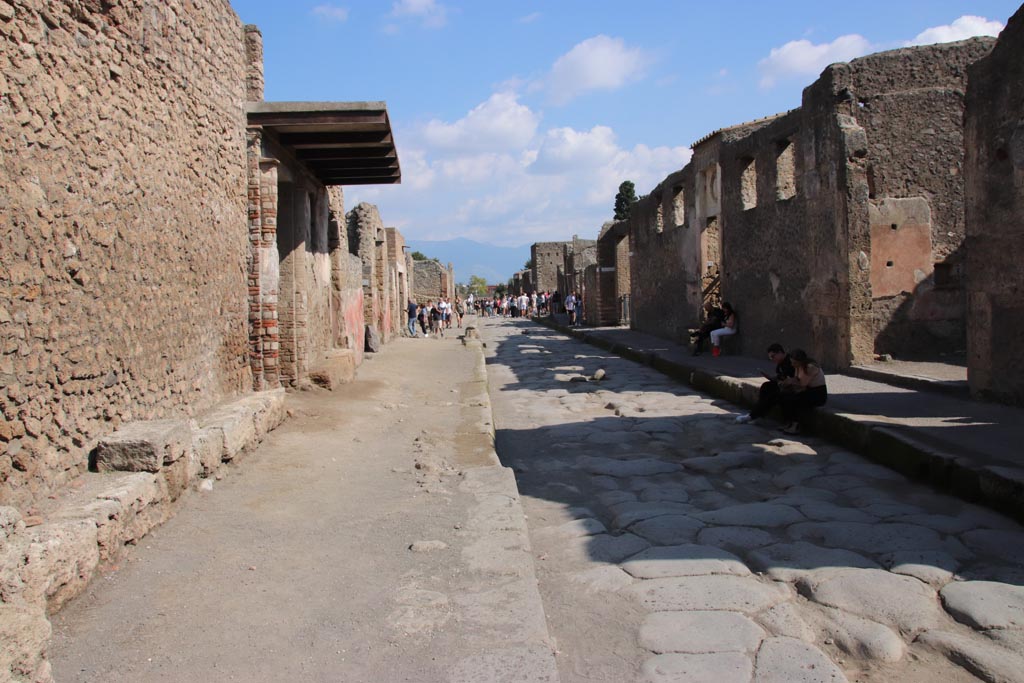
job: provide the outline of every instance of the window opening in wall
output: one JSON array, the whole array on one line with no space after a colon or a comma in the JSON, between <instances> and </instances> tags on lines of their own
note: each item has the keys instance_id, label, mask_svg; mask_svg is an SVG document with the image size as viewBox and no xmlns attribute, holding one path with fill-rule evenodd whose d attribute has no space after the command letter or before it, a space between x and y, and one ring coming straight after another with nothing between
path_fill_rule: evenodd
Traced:
<instances>
[{"instance_id":1,"label":"window opening in wall","mask_svg":"<svg viewBox=\"0 0 1024 683\"><path fill-rule=\"evenodd\" d=\"M316 212L316 195L312 193L308 193L308 214L309 218L308 237L308 244L310 249L313 253L317 253L323 250L320 241L320 235L317 229Z\"/></svg>"},{"instance_id":2,"label":"window opening in wall","mask_svg":"<svg viewBox=\"0 0 1024 683\"><path fill-rule=\"evenodd\" d=\"M717 215L707 218L706 226L701 236L701 267L704 271L701 277L702 285L702 305L708 302L717 304L720 300L721 294L721 232Z\"/></svg>"},{"instance_id":3,"label":"window opening in wall","mask_svg":"<svg viewBox=\"0 0 1024 683\"><path fill-rule=\"evenodd\" d=\"M960 275L958 266L951 263L935 263L933 272L934 274L934 285L935 289L956 289L960 285L959 281Z\"/></svg>"},{"instance_id":4,"label":"window opening in wall","mask_svg":"<svg viewBox=\"0 0 1024 683\"><path fill-rule=\"evenodd\" d=\"M795 144L790 140L783 140L778 143L776 159L776 192L777 200L787 200L793 198L797 193L795 159Z\"/></svg>"},{"instance_id":5,"label":"window opening in wall","mask_svg":"<svg viewBox=\"0 0 1024 683\"><path fill-rule=\"evenodd\" d=\"M741 181L740 185L742 208L745 210L756 208L757 204L757 182L756 163L754 159L748 157L740 160L741 176Z\"/></svg>"},{"instance_id":6,"label":"window opening in wall","mask_svg":"<svg viewBox=\"0 0 1024 683\"><path fill-rule=\"evenodd\" d=\"M876 184L875 171L873 165L869 164L866 171L869 199L876 199Z\"/></svg>"},{"instance_id":7,"label":"window opening in wall","mask_svg":"<svg viewBox=\"0 0 1024 683\"><path fill-rule=\"evenodd\" d=\"M664 229L663 197L661 193L657 193L653 198L656 208L654 219L654 232L658 233L662 233Z\"/></svg>"},{"instance_id":8,"label":"window opening in wall","mask_svg":"<svg viewBox=\"0 0 1024 683\"><path fill-rule=\"evenodd\" d=\"M685 202L684 189L682 185L677 185L672 188L673 196L672 202L673 222L675 226L685 226Z\"/></svg>"},{"instance_id":9,"label":"window opening in wall","mask_svg":"<svg viewBox=\"0 0 1024 683\"><path fill-rule=\"evenodd\" d=\"M889 259L886 263L886 267L890 267L890 268L894 266L894 261L890 260Z\"/></svg>"}]
</instances>

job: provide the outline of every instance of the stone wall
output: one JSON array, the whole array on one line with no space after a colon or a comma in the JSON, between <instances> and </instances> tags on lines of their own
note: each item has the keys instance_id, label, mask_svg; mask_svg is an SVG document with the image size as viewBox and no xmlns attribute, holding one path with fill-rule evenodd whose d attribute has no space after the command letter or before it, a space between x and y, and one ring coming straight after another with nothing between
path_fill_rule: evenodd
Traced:
<instances>
[{"instance_id":1,"label":"stone wall","mask_svg":"<svg viewBox=\"0 0 1024 683\"><path fill-rule=\"evenodd\" d=\"M390 272L391 324L391 336L406 328L407 316L407 302L411 298L410 293L407 265L407 257L405 253L405 239L396 228L386 228L387 254Z\"/></svg>"},{"instance_id":2,"label":"stone wall","mask_svg":"<svg viewBox=\"0 0 1024 683\"><path fill-rule=\"evenodd\" d=\"M567 242L539 242L531 245L531 254L532 266L530 276L530 287L528 293L535 291L555 291L558 287L557 269L564 264L564 247Z\"/></svg>"},{"instance_id":3,"label":"stone wall","mask_svg":"<svg viewBox=\"0 0 1024 683\"><path fill-rule=\"evenodd\" d=\"M72 3L55 0L19 0L0 4L0 151L3 155L0 188L0 406L0 502L23 507L86 470L88 453L98 438L126 422L201 411L230 396L252 390L248 339L245 117L247 62L242 25L225 0L206 2L128 0L117 3Z\"/></svg>"},{"instance_id":4,"label":"stone wall","mask_svg":"<svg viewBox=\"0 0 1024 683\"><path fill-rule=\"evenodd\" d=\"M1024 349L1019 342L1024 336L1024 220L1024 24L1023 7L1008 22L991 54L970 67L966 111L966 234L968 309L968 377L972 393L1024 406Z\"/></svg>"},{"instance_id":5,"label":"stone wall","mask_svg":"<svg viewBox=\"0 0 1024 683\"><path fill-rule=\"evenodd\" d=\"M346 214L349 252L359 257L362 265L361 284L363 291L363 315L366 326L381 330L386 308L386 293L383 286L386 270L386 260L380 252L386 254L384 226L376 206L363 202Z\"/></svg>"},{"instance_id":6,"label":"stone wall","mask_svg":"<svg viewBox=\"0 0 1024 683\"><path fill-rule=\"evenodd\" d=\"M453 276L451 269L434 260L425 260L423 261L415 261L413 266L414 270L413 283L414 288L413 297L418 303L424 303L429 300L435 301L439 298L447 296L454 297Z\"/></svg>"}]
</instances>

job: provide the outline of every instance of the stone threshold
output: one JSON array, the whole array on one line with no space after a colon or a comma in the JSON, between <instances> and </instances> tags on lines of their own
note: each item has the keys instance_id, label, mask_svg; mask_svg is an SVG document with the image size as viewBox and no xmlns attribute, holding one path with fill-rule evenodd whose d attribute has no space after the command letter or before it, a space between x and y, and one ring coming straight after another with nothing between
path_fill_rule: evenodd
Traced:
<instances>
[{"instance_id":1,"label":"stone threshold","mask_svg":"<svg viewBox=\"0 0 1024 683\"><path fill-rule=\"evenodd\" d=\"M915 437L912 427L882 426L865 423L854 416L826 407L816 409L810 432L814 435L828 440L913 479L926 482L937 489L974 503L982 504L1024 523L1024 473L1012 468L979 465L972 460ZM532 319L537 323L624 358L649 366L662 373L705 393L748 408L755 406L761 379L744 379L691 366L619 343L613 342L592 331L568 327L547 317Z\"/></svg>"},{"instance_id":2,"label":"stone threshold","mask_svg":"<svg viewBox=\"0 0 1024 683\"><path fill-rule=\"evenodd\" d=\"M229 463L236 463L285 419L285 390L275 389L224 403L198 419L173 419L131 422L99 441L88 472L74 481L34 518L25 518L13 507L0 507L0 670L12 679L45 683L52 679L46 653L51 631L48 617L82 592L96 575L120 559L126 549L172 516L183 495L192 487L199 488Z\"/></svg>"}]
</instances>

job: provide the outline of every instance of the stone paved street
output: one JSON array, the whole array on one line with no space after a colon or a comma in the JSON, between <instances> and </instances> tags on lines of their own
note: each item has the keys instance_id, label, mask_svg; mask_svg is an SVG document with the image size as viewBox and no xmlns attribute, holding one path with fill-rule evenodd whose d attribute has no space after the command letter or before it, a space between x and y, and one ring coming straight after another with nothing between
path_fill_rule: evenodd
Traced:
<instances>
[{"instance_id":1,"label":"stone paved street","mask_svg":"<svg viewBox=\"0 0 1024 683\"><path fill-rule=\"evenodd\" d=\"M500 459L515 470L526 514L550 633L556 640L561 681L741 682L844 681L1023 681L1024 670L1024 532L1018 524L994 512L936 492L833 445L807 437L781 438L775 424L738 425L735 407L705 397L653 371L528 322L492 320L482 324Z\"/></svg>"}]
</instances>

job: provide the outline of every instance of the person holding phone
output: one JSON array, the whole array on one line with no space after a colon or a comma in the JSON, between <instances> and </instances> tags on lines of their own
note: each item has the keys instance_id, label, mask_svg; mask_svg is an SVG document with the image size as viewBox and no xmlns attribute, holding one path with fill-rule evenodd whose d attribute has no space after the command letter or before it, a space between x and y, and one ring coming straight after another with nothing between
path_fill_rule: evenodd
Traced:
<instances>
[{"instance_id":1,"label":"person holding phone","mask_svg":"<svg viewBox=\"0 0 1024 683\"><path fill-rule=\"evenodd\" d=\"M762 371L762 375L767 381L760 387L758 401L753 410L747 414L738 416L735 421L739 423L744 423L764 417L779 400L787 379L795 377L795 369L789 356L782 345L778 343L773 343L767 348L768 357L775 365L775 377Z\"/></svg>"}]
</instances>

